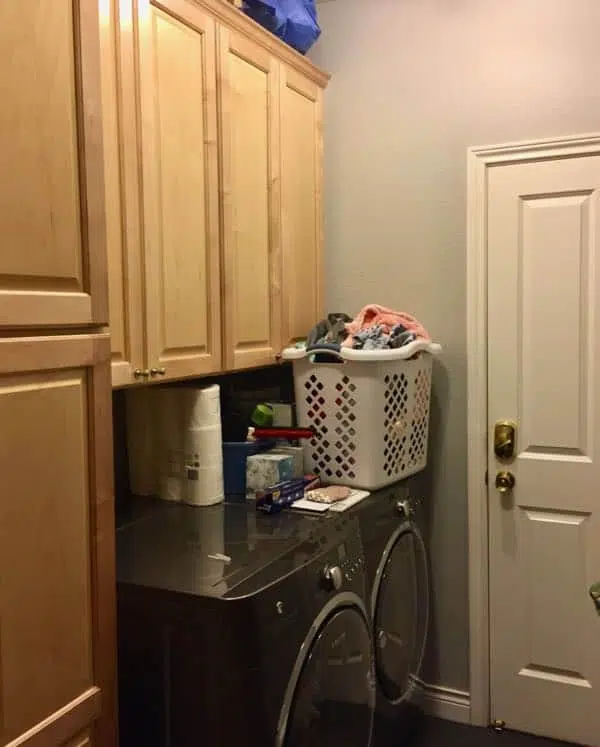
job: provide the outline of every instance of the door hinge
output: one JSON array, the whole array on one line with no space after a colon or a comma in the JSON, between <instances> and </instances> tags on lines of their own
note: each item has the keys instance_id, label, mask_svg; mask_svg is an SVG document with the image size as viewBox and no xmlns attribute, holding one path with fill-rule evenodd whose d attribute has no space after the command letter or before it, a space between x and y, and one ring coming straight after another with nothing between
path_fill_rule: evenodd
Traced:
<instances>
[{"instance_id":1,"label":"door hinge","mask_svg":"<svg viewBox=\"0 0 600 747\"><path fill-rule=\"evenodd\" d=\"M494 719L491 724L491 726L495 731L499 733L503 732L506 726L506 722L500 719Z\"/></svg>"}]
</instances>

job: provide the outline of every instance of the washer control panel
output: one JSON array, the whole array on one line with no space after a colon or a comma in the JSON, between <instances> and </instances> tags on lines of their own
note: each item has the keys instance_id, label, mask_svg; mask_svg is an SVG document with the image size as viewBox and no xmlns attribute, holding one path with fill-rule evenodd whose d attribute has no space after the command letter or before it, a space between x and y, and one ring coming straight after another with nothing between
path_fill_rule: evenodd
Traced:
<instances>
[{"instance_id":1,"label":"washer control panel","mask_svg":"<svg viewBox=\"0 0 600 747\"><path fill-rule=\"evenodd\" d=\"M328 525L328 538L323 537L323 552L310 564L309 573L314 579L315 585L325 593L334 593L342 591L353 591L360 594L365 583L364 567L365 561L358 523L354 518Z\"/></svg>"}]
</instances>

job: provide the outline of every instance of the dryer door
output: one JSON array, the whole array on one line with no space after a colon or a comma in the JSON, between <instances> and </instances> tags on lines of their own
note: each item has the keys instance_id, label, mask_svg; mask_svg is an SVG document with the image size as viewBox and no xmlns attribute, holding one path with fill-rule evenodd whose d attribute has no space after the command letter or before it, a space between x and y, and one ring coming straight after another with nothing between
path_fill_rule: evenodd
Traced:
<instances>
[{"instance_id":1,"label":"dryer door","mask_svg":"<svg viewBox=\"0 0 600 747\"><path fill-rule=\"evenodd\" d=\"M278 731L277 747L316 747L321 744L330 747L363 747L369 745L375 701L371 634L364 614L358 606L337 606L316 622L297 662L284 705Z\"/></svg>"},{"instance_id":2,"label":"dryer door","mask_svg":"<svg viewBox=\"0 0 600 747\"><path fill-rule=\"evenodd\" d=\"M376 672L380 690L391 703L398 703L408 697L412 691L415 677L419 676L426 640L429 612L429 590L427 561L423 539L415 525L407 523L400 527L390 540L383 554L374 584L372 601Z\"/></svg>"}]
</instances>

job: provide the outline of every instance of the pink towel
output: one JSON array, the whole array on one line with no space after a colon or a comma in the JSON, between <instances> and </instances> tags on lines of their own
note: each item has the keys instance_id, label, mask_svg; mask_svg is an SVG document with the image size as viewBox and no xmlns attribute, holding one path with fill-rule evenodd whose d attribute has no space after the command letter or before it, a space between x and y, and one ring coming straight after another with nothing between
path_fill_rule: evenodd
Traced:
<instances>
[{"instance_id":1,"label":"pink towel","mask_svg":"<svg viewBox=\"0 0 600 747\"><path fill-rule=\"evenodd\" d=\"M382 306L374 304L369 304L361 310L352 322L346 324L345 328L348 336L342 344L342 347L352 347L353 343L353 336L362 330L376 325L380 325L385 328L388 334L395 325L401 324L418 338L430 342L431 338L426 329L412 316L403 312L398 312Z\"/></svg>"}]
</instances>

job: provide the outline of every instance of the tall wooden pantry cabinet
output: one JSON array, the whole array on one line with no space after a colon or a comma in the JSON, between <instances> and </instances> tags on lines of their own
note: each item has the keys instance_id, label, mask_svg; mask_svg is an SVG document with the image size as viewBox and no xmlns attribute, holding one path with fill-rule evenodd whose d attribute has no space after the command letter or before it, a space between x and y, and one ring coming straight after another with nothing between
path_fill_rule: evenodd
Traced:
<instances>
[{"instance_id":1,"label":"tall wooden pantry cabinet","mask_svg":"<svg viewBox=\"0 0 600 747\"><path fill-rule=\"evenodd\" d=\"M110 341L103 328L108 318L97 0L22 0L0 4L0 362L0 745L40 747L116 746L114 526L111 429Z\"/></svg>"}]
</instances>

